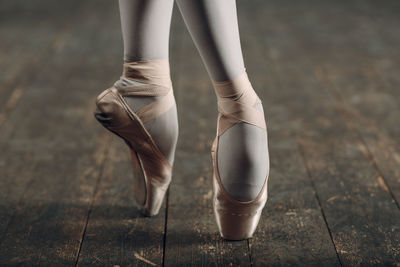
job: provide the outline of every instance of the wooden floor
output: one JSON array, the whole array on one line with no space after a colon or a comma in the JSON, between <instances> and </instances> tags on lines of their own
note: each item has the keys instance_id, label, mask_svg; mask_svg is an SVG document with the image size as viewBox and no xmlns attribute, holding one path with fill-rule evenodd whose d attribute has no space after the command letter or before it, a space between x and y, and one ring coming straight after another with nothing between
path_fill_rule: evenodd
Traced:
<instances>
[{"instance_id":1,"label":"wooden floor","mask_svg":"<svg viewBox=\"0 0 400 267\"><path fill-rule=\"evenodd\" d=\"M131 168L127 146L96 122L93 115L95 97L121 75L122 47L118 7L115 1L97 0L75 1L12 1L0 0L0 265L97 266L251 266L301 265L306 266L400 266L400 74L400 2L364 0L313 1L265 0L237 1L242 44L248 74L255 89L263 100L268 127L271 164L268 200L254 238L248 241L226 242L220 238L212 209L212 168L210 148L216 129L216 99L203 64L175 5L171 33L170 54L172 78L179 112L180 133L173 179L160 214L153 218L142 217L133 204Z\"/></svg>"}]
</instances>

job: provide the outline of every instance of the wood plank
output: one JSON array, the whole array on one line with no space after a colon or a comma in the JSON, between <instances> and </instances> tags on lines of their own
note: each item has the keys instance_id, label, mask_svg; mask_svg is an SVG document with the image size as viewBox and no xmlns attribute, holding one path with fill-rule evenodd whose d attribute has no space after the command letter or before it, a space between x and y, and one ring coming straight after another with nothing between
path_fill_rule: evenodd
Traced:
<instances>
[{"instance_id":1,"label":"wood plank","mask_svg":"<svg viewBox=\"0 0 400 267\"><path fill-rule=\"evenodd\" d=\"M210 80L199 55L179 14L177 15L178 8L176 6L174 18L176 24L171 35L173 39L178 39L182 42L181 49L175 52L172 68L176 70L177 76L174 80L174 87L180 124L180 131L175 163L173 180L169 191L167 228L164 266L199 265L214 266L218 265L229 266L250 266L248 246L247 241L231 242L225 241L220 237L212 209L212 166L210 150L212 141L215 136L217 112L216 100Z\"/></svg>"},{"instance_id":2,"label":"wood plank","mask_svg":"<svg viewBox=\"0 0 400 267\"><path fill-rule=\"evenodd\" d=\"M109 141L103 129L93 120L94 97L99 88L109 81L107 74L118 73L109 54L116 53L111 49L104 50L113 39L110 33L113 25L107 5L98 5L99 1L86 1L74 16L86 18L82 20L75 19L75 24L60 42L58 48L37 75L35 82L29 85L16 108L2 128L1 148L6 153L1 155L1 162L6 168L6 176L2 175L5 187L0 190L10 196L3 205L2 218L10 218L5 229L5 234L1 237L0 254L1 264L20 264L75 265L77 254L92 198L95 191ZM100 34L94 29L98 29L99 18L103 18L101 32L106 34ZM28 170L21 169L21 162L26 162ZM101 64L104 68L92 68ZM92 12L96 5L98 13Z\"/></svg>"},{"instance_id":3,"label":"wood plank","mask_svg":"<svg viewBox=\"0 0 400 267\"><path fill-rule=\"evenodd\" d=\"M133 204L134 199L132 185L132 168L128 150L125 143L113 136L103 173L99 184L99 188L94 198L93 205L90 212L82 246L79 257L78 266L96 265L115 266L113 265L126 266L162 266L165 216L165 203L156 217L143 217Z\"/></svg>"},{"instance_id":4,"label":"wood plank","mask_svg":"<svg viewBox=\"0 0 400 267\"><path fill-rule=\"evenodd\" d=\"M337 256L318 201L318 195L308 176L302 157L298 148L297 139L301 118L290 117L290 106L294 104L295 87L289 87L281 80L286 79L296 83L292 76L284 76L275 70L275 63L270 59L269 54L280 52L281 48L287 46L287 40L282 38L279 27L279 17L274 14L277 3L257 1L250 4L238 2L239 14L245 14L239 17L239 22L243 49L247 71L254 88L263 102L268 128L271 168L269 182L269 198L265 207L255 237L250 241L253 266L286 265L315 266L340 266ZM292 64L286 58L281 64ZM264 8L259 8L261 4Z\"/></svg>"},{"instance_id":5,"label":"wood plank","mask_svg":"<svg viewBox=\"0 0 400 267\"><path fill-rule=\"evenodd\" d=\"M0 125L4 122L5 117L15 105L27 84L31 82L35 79L35 75L43 66L40 64L46 64L46 59L54 50L58 48L57 43L69 29L73 24L68 21L70 14L75 12L76 1L69 1L57 4L53 1L42 1L36 2L8 1L7 5L3 4L1 17L3 22L0 25L0 36L2 36L2 42L0 42L0 67L2 71L0 75L1 82L0 87Z\"/></svg>"},{"instance_id":6,"label":"wood plank","mask_svg":"<svg viewBox=\"0 0 400 267\"><path fill-rule=\"evenodd\" d=\"M0 28L1 35L6 37L5 42L1 44L3 51L7 52L8 56L1 59L0 66L6 70L0 73L1 82L0 87L0 100L2 108L0 111L0 126L5 121L6 117L16 106L23 93L28 85L28 77L33 78L37 73L37 69L32 67L34 63L23 64L24 57L29 56L25 59L30 59L36 52L38 44L33 41L33 50L27 43L20 40L18 45L14 45L12 49L3 46L9 39L14 40L13 37L22 37L18 34L28 37L32 37L36 34L41 31L37 28L32 29L27 27L36 16L27 11L35 5L39 8L43 8L47 2L31 5L28 3L21 8L21 2L9 2L2 5L2 25L7 29ZM9 209L6 205L14 205L18 200L20 196L20 192L24 189L27 181L26 177L31 175L31 172L34 165L31 154L25 151L19 156L20 151L9 145L6 147L2 147L4 156L10 158L7 162L5 157L0 160L0 165L1 177L8 177L12 176L15 170L19 168L21 161L24 162L24 170L21 170L21 175L11 179L0 179L0 187L4 190L0 196L1 201L4 205L0 208L0 240L6 226L10 217L9 212L14 210L13 208ZM58 28L66 18L61 15L59 20L38 24L47 27L47 35L52 38L44 38L44 34L37 40L47 43L53 47L60 39L55 37ZM9 142L14 133L18 125L10 123L10 126L5 126L2 130L3 143ZM22 14L23 20L17 16L10 16L16 13ZM71 10L65 5L60 5L60 7L64 7L66 11ZM19 58L17 55L25 50L30 52L22 53ZM16 192L10 188L19 188ZM41 59L47 62L47 58L42 57ZM37 65L44 64L38 60ZM59 25L52 28L50 25ZM55 50L49 50L49 57L51 52ZM59 29L65 30L65 26ZM24 66L32 68L24 69ZM22 76L21 70L25 70ZM12 62L7 62L9 58ZM8 27L12 30L10 33ZM3 167L7 165L7 169ZM14 28L15 24L18 27ZM25 171L23 176L22 171Z\"/></svg>"},{"instance_id":7,"label":"wood plank","mask_svg":"<svg viewBox=\"0 0 400 267\"><path fill-rule=\"evenodd\" d=\"M298 136L298 141L308 170L317 190L318 196L341 261L345 265L396 265L399 259L398 245L400 241L400 233L399 229L400 213L391 196L381 185L380 176L375 167L371 165L360 141L349 128L340 110L328 89L319 83L314 74L320 63L312 55L324 56L327 52L320 46L316 46L306 37L318 34L327 30L320 25L315 29L309 25L305 26L303 22L324 14L321 10L327 7L321 3L313 2L307 5L291 3L291 9L285 8L285 3L280 7L272 7L271 11L277 19L274 28L284 44L273 48L273 52L266 55L273 63L281 78L280 83L285 93L291 95L291 101L286 102L291 118L298 119L302 121ZM330 33L331 39L325 36L325 42L333 42L340 36ZM348 8L348 4L339 7L339 14Z\"/></svg>"},{"instance_id":8,"label":"wood plank","mask_svg":"<svg viewBox=\"0 0 400 267\"><path fill-rule=\"evenodd\" d=\"M397 15L391 12L400 9L399 3L391 2L386 5L377 5L370 0L359 5L358 16L354 18L354 11L346 11L339 22L328 24L330 31L337 35L343 36L340 42L336 42L335 46L331 45L326 46L327 54L323 59L320 55L314 59L323 62L322 66L316 70L316 76L323 85L329 89L342 112L347 118L347 123L364 144L365 152L381 176L382 185L391 194L399 209L400 193L400 143L398 142L400 135L397 112L400 108L399 94L397 90L400 80L397 75L400 64L395 60L400 54L398 47L400 40L399 20ZM310 41L314 45L319 43L313 37ZM361 38L351 39L356 33ZM343 25L352 25L347 28ZM326 18L332 19L326 14Z\"/></svg>"},{"instance_id":9,"label":"wood plank","mask_svg":"<svg viewBox=\"0 0 400 267\"><path fill-rule=\"evenodd\" d=\"M322 66L316 69L316 76L323 86L330 90L340 111L345 118L348 126L354 133L361 143L364 153L379 175L379 182L382 188L388 192L391 196L398 209L400 209L399 201L400 197L400 170L398 167L400 163L400 145L397 138L393 138L386 132L393 132L394 128L390 125L396 125L394 116L390 115L380 119L380 114L377 114L378 106L383 106L388 110L397 110L397 105L391 100L397 97L378 93L364 94L358 94L350 89L365 83L362 88L368 88L368 78L363 79L357 79L357 85L348 81L348 72L343 67L340 72L332 71L330 67ZM360 95L364 100L373 99L377 106L371 105L371 101L366 101L361 104L352 105L348 97L353 98L359 98ZM396 105L393 109L386 107L392 104ZM386 131L389 127L391 130Z\"/></svg>"}]
</instances>

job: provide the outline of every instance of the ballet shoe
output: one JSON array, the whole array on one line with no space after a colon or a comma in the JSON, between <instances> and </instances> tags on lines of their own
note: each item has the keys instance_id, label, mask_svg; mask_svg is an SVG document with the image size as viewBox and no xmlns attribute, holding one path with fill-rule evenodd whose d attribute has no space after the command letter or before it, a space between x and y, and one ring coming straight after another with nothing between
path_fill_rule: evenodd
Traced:
<instances>
[{"instance_id":1,"label":"ballet shoe","mask_svg":"<svg viewBox=\"0 0 400 267\"><path fill-rule=\"evenodd\" d=\"M217 134L212 144L211 151L213 166L213 209L216 221L221 237L227 240L242 240L252 238L257 227L264 207L267 201L268 195L267 187L269 172L267 174L263 186L257 196L252 201L240 201L233 198L225 189L222 183L218 170L218 145L219 137L227 130L235 124L240 121L252 124L266 130L266 126L263 112L256 110L253 106L261 102L252 87L248 79L246 71L231 81L221 82L213 82L214 87L218 98L218 107L219 113L217 123ZM232 93L232 87L241 90ZM269 160L265 163L269 165Z\"/></svg>"},{"instance_id":2,"label":"ballet shoe","mask_svg":"<svg viewBox=\"0 0 400 267\"><path fill-rule=\"evenodd\" d=\"M163 76L158 72L161 67L167 73L168 63L165 59L162 61L144 61L125 63L124 68L123 77L131 78L148 84L125 87L119 87L116 82L112 87L105 90L98 95L96 99L96 108L94 115L98 122L108 130L123 139L129 148L133 171L133 190L135 203L140 212L146 216L154 216L158 214L167 190L171 181L172 173L172 166L160 150L152 137L143 124L159 116L170 109L175 103L172 87L169 77L169 73ZM149 104L135 112L130 108L123 97L131 95L161 95L165 96Z\"/></svg>"}]
</instances>

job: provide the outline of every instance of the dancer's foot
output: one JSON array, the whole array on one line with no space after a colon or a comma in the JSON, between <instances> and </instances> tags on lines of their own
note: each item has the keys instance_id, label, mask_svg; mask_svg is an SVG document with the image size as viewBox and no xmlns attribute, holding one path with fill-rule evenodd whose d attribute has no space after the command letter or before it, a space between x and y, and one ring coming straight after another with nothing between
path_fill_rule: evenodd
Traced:
<instances>
[{"instance_id":1,"label":"dancer's foot","mask_svg":"<svg viewBox=\"0 0 400 267\"><path fill-rule=\"evenodd\" d=\"M167 111L163 114L156 118L143 124L153 138L160 150L168 160L172 166L173 165L176 147L179 131L178 127L178 123L176 103ZM164 96L139 96L133 95L131 96L124 96L124 99L132 110L136 112L145 106L163 97ZM114 85L120 88L125 88L134 85L143 85L144 83L121 77Z\"/></svg>"},{"instance_id":2,"label":"dancer's foot","mask_svg":"<svg viewBox=\"0 0 400 267\"><path fill-rule=\"evenodd\" d=\"M220 233L223 238L230 240L239 240L251 238L258 224L263 209L267 200L267 184L269 172L269 162L266 135L266 124L262 110L256 108L262 108L261 101L253 90L245 72L231 81L213 83L218 97L218 109L220 113L218 117L217 134L212 146L213 170L213 207Z\"/></svg>"},{"instance_id":3,"label":"dancer's foot","mask_svg":"<svg viewBox=\"0 0 400 267\"><path fill-rule=\"evenodd\" d=\"M144 215L151 216L158 214L166 192L171 181L172 173L172 167L178 132L176 116L176 106L169 74L169 64L167 58L158 60L130 62L124 64L123 78L116 82L112 87L105 90L97 97L96 102L97 108L95 112L96 119L106 128L123 139L129 147L132 160L133 172L133 188L135 201ZM175 121L177 126L171 129Z\"/></svg>"},{"instance_id":4,"label":"dancer's foot","mask_svg":"<svg viewBox=\"0 0 400 267\"><path fill-rule=\"evenodd\" d=\"M269 157L268 148L267 131L253 124L243 121L239 121L228 129L219 137L218 158L218 169L222 183L229 194L234 198L241 201L249 201L255 198L263 186L265 180L269 171ZM245 88L248 90L244 94L251 95L256 99L259 99L252 87L244 88L236 88L234 87L246 86L248 83L225 83L225 91L230 91L231 96L230 99L240 98ZM253 109L258 110L263 117L263 108L261 100L253 105ZM238 95L232 96L232 92ZM217 82L216 85L223 84Z\"/></svg>"}]
</instances>

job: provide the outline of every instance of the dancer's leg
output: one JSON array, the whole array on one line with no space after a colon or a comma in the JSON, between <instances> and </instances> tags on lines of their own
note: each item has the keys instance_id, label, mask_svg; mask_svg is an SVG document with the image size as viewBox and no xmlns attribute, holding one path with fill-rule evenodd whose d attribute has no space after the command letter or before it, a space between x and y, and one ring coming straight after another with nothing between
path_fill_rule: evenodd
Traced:
<instances>
[{"instance_id":1,"label":"dancer's leg","mask_svg":"<svg viewBox=\"0 0 400 267\"><path fill-rule=\"evenodd\" d=\"M173 8L173 0L119 0L119 4L123 39L124 43L124 62L147 61L169 58L169 38L171 17ZM146 127L160 149L171 163L173 162L178 133L178 124L176 106L175 104L169 111L157 118L145 123ZM137 111L146 105L156 100L161 97L155 96L130 96L124 98L133 111ZM115 83L119 86L126 86L140 84L140 82L122 77Z\"/></svg>"},{"instance_id":2,"label":"dancer's leg","mask_svg":"<svg viewBox=\"0 0 400 267\"><path fill-rule=\"evenodd\" d=\"M220 0L216 1L210 0L177 0L177 3L185 22L205 64L206 68L209 73L211 78L216 81L224 81L236 76L244 70L244 65L240 43L236 12L236 5L234 0Z\"/></svg>"},{"instance_id":3,"label":"dancer's leg","mask_svg":"<svg viewBox=\"0 0 400 267\"><path fill-rule=\"evenodd\" d=\"M119 0L119 4L124 46L124 57L125 61L133 61L148 60L162 58L168 58L170 25L173 6L173 0Z\"/></svg>"},{"instance_id":4,"label":"dancer's leg","mask_svg":"<svg viewBox=\"0 0 400 267\"><path fill-rule=\"evenodd\" d=\"M240 42L235 0L176 0L188 29L203 60L210 77L214 82L229 81L242 74L245 70ZM222 134L219 139L218 158L218 167L222 182L227 191L234 197L239 200L245 201L254 199L261 189L269 169L267 134L265 130L250 124L239 122ZM255 108L262 111L262 104L258 104ZM231 88L233 94L239 88Z\"/></svg>"}]
</instances>

